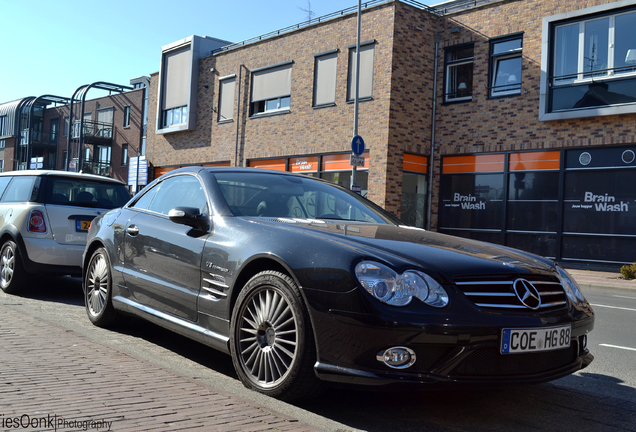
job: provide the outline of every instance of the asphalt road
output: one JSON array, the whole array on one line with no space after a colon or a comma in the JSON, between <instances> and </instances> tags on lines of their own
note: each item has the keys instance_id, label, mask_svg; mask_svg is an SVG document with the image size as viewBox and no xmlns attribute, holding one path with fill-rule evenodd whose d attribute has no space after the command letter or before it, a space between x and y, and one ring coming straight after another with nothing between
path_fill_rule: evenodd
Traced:
<instances>
[{"instance_id":1,"label":"asphalt road","mask_svg":"<svg viewBox=\"0 0 636 432\"><path fill-rule=\"evenodd\" d=\"M86 317L79 280L66 278L41 278L33 280L33 287L20 296L10 296L0 292L0 303L73 331L85 337L198 381L295 418L319 430L338 432L347 431L527 431L548 430L571 431L636 431L636 338L633 331L636 324L636 290L587 289L585 294L596 310L596 326L588 342L596 359L590 367L576 374L552 383L535 386L489 390L430 392L376 392L356 389L332 390L319 399L297 405L284 403L247 390L238 381L229 357L197 343L140 320L132 319L115 330L105 330L92 326Z\"/></svg>"},{"instance_id":2,"label":"asphalt road","mask_svg":"<svg viewBox=\"0 0 636 432\"><path fill-rule=\"evenodd\" d=\"M588 345L596 360L586 370L579 372L580 376L593 380L598 380L610 382L636 389L636 290L628 290L606 288L602 289L585 290L585 296L595 310L595 328L589 337Z\"/></svg>"}]
</instances>

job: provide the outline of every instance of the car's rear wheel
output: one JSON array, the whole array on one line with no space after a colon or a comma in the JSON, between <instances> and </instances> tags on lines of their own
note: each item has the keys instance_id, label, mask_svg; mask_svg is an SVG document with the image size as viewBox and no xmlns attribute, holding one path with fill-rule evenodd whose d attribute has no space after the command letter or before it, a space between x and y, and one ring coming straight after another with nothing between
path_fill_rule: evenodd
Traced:
<instances>
[{"instance_id":1,"label":"car's rear wheel","mask_svg":"<svg viewBox=\"0 0 636 432\"><path fill-rule=\"evenodd\" d=\"M246 387L267 395L288 401L302 399L314 395L322 388L312 369L316 359L315 343L307 312L303 304L299 290L293 279L286 275L275 271L264 271L251 278L241 291L232 314L230 348L234 365L240 379Z\"/></svg>"},{"instance_id":2,"label":"car's rear wheel","mask_svg":"<svg viewBox=\"0 0 636 432\"><path fill-rule=\"evenodd\" d=\"M0 254L0 288L6 293L13 294L19 291L23 284L26 277L26 273L22 265L19 251L15 242L11 240L7 240L3 245Z\"/></svg>"},{"instance_id":3,"label":"car's rear wheel","mask_svg":"<svg viewBox=\"0 0 636 432\"><path fill-rule=\"evenodd\" d=\"M118 315L112 304L112 276L110 262L105 248L98 248L91 256L84 278L85 303L88 317L93 324L102 327L106 327L113 324L116 320Z\"/></svg>"}]
</instances>

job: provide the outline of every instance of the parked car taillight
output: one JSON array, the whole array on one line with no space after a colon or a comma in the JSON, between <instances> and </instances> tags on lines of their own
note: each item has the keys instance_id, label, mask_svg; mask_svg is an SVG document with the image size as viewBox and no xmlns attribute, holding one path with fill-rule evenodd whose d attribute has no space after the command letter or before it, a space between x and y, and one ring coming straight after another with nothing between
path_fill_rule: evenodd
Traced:
<instances>
[{"instance_id":1,"label":"parked car taillight","mask_svg":"<svg viewBox=\"0 0 636 432\"><path fill-rule=\"evenodd\" d=\"M28 227L28 232L42 233L46 233L46 226L43 214L40 210L33 210L30 214L29 218Z\"/></svg>"}]
</instances>

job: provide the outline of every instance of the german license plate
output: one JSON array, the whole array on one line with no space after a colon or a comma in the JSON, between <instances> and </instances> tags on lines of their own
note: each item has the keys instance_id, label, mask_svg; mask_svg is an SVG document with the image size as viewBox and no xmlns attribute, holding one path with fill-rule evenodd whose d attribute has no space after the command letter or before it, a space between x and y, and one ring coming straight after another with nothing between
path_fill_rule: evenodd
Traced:
<instances>
[{"instance_id":1,"label":"german license plate","mask_svg":"<svg viewBox=\"0 0 636 432\"><path fill-rule=\"evenodd\" d=\"M91 222L90 220L77 220L76 223L76 231L81 232L87 232L90 226Z\"/></svg>"},{"instance_id":2,"label":"german license plate","mask_svg":"<svg viewBox=\"0 0 636 432\"><path fill-rule=\"evenodd\" d=\"M545 328L507 329L503 329L500 350L501 354L523 353L554 350L566 348L570 346L571 332L571 325Z\"/></svg>"}]
</instances>

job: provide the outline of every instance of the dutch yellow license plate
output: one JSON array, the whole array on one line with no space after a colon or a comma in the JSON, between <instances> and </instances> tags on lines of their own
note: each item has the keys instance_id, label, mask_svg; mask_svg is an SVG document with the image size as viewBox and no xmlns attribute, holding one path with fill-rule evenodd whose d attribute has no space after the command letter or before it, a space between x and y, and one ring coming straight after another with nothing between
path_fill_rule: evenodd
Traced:
<instances>
[{"instance_id":1,"label":"dutch yellow license plate","mask_svg":"<svg viewBox=\"0 0 636 432\"><path fill-rule=\"evenodd\" d=\"M77 220L76 223L76 231L81 232L87 232L90 226L91 222L90 220Z\"/></svg>"}]
</instances>

